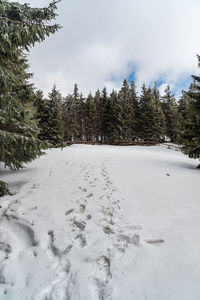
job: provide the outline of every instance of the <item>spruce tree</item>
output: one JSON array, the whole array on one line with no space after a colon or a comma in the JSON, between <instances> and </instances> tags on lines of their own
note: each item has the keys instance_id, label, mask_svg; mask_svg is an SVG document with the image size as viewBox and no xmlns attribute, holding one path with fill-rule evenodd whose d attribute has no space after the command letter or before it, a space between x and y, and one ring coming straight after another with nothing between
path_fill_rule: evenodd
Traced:
<instances>
[{"instance_id":1,"label":"spruce tree","mask_svg":"<svg viewBox=\"0 0 200 300\"><path fill-rule=\"evenodd\" d=\"M183 151L191 158L200 158L200 76L192 76L193 78L193 82L189 90L186 94L188 100L187 107L188 111L187 112L187 116L183 124L182 136L183 146ZM198 56L199 65L200 67L200 56Z\"/></svg>"},{"instance_id":2,"label":"spruce tree","mask_svg":"<svg viewBox=\"0 0 200 300\"><path fill-rule=\"evenodd\" d=\"M134 81L131 81L131 86L130 90L131 98L131 102L132 110L131 108L132 116L132 126L131 124L132 130L132 139L134 140L138 137L138 133L139 129L138 130L139 114L139 103L137 94L136 89L136 87Z\"/></svg>"},{"instance_id":3,"label":"spruce tree","mask_svg":"<svg viewBox=\"0 0 200 300\"><path fill-rule=\"evenodd\" d=\"M109 101L108 96L108 94L106 88L104 87L101 94L100 101L100 108L99 106L100 112L100 141L104 143L105 142L107 141L109 128L110 122L110 107L108 101Z\"/></svg>"},{"instance_id":4,"label":"spruce tree","mask_svg":"<svg viewBox=\"0 0 200 300\"><path fill-rule=\"evenodd\" d=\"M176 101L174 97L171 93L170 88L168 85L166 91L165 89L165 94L162 98L162 106L163 112L165 116L165 129L166 127L165 135L169 138L172 143L177 142L178 134L178 119L177 115L178 111L178 106Z\"/></svg>"},{"instance_id":5,"label":"spruce tree","mask_svg":"<svg viewBox=\"0 0 200 300\"><path fill-rule=\"evenodd\" d=\"M57 90L56 86L54 85L51 91L48 96L48 100L46 102L48 114L47 119L47 125L48 131L46 134L46 140L52 144L52 145L57 147L62 145L63 139L63 128L62 107L62 97L61 93Z\"/></svg>"},{"instance_id":6,"label":"spruce tree","mask_svg":"<svg viewBox=\"0 0 200 300\"><path fill-rule=\"evenodd\" d=\"M86 141L91 142L95 142L95 140L97 132L97 115L96 106L92 94L90 93L87 98L85 104L85 133Z\"/></svg>"},{"instance_id":7,"label":"spruce tree","mask_svg":"<svg viewBox=\"0 0 200 300\"><path fill-rule=\"evenodd\" d=\"M158 142L162 140L164 133L164 116L161 108L160 107L159 103L152 92L151 88L147 89L145 85L143 85L142 89L142 93L140 99L139 121L139 137L141 140Z\"/></svg>"},{"instance_id":8,"label":"spruce tree","mask_svg":"<svg viewBox=\"0 0 200 300\"><path fill-rule=\"evenodd\" d=\"M83 139L83 135L84 129L83 130L84 118L83 114L84 110L84 103L83 105L84 100L81 94L80 96L78 90L78 86L76 83L74 86L74 90L73 94L69 94L64 100L63 111L63 118L64 124L65 130L64 128L65 134L65 140L76 142L78 139L81 140Z\"/></svg>"},{"instance_id":9,"label":"spruce tree","mask_svg":"<svg viewBox=\"0 0 200 300\"><path fill-rule=\"evenodd\" d=\"M74 111L72 119L71 117L71 122L73 122L73 128L74 128L76 133L75 135L75 139L82 141L84 136L84 99L82 95L83 94L79 94L78 87L77 83L76 85L75 83L74 88L73 98L74 106L73 105Z\"/></svg>"},{"instance_id":10,"label":"spruce tree","mask_svg":"<svg viewBox=\"0 0 200 300\"><path fill-rule=\"evenodd\" d=\"M37 42L43 41L49 34L54 33L59 29L59 25L49 25L49 22L55 18L56 1L51 2L47 8L32 8L26 4L23 5L15 2L10 2L5 0L1 0L0 3L0 160L3 161L4 165L9 167L13 170L21 168L23 163L27 163L38 157L43 153L41 149L47 146L37 138L38 129L33 119L33 97L34 99L33 87L28 82L31 76L27 71L28 65L26 58L24 54L24 50L29 51L32 46Z\"/></svg>"},{"instance_id":11,"label":"spruce tree","mask_svg":"<svg viewBox=\"0 0 200 300\"><path fill-rule=\"evenodd\" d=\"M109 142L114 143L120 143L123 139L123 126L124 122L123 117L123 109L119 100L118 94L114 89L110 95L110 105L111 115L109 129Z\"/></svg>"},{"instance_id":12,"label":"spruce tree","mask_svg":"<svg viewBox=\"0 0 200 300\"><path fill-rule=\"evenodd\" d=\"M94 99L94 100L96 107L96 136L95 140L98 142L100 141L101 137L101 125L102 127L101 118L101 93L99 89L95 92Z\"/></svg>"},{"instance_id":13,"label":"spruce tree","mask_svg":"<svg viewBox=\"0 0 200 300\"><path fill-rule=\"evenodd\" d=\"M125 79L123 82L123 84L121 89L119 92L119 100L122 110L122 117L123 121L122 128L122 139L123 141L127 141L132 140L132 121L134 117L134 116L131 93L127 80Z\"/></svg>"},{"instance_id":14,"label":"spruce tree","mask_svg":"<svg viewBox=\"0 0 200 300\"><path fill-rule=\"evenodd\" d=\"M45 100L42 90L39 90L35 92L34 100L34 104L36 111L35 115L35 119L37 120L39 129L38 138L42 141L48 141L49 128L48 123L49 118L50 114L48 103L46 98Z\"/></svg>"}]
</instances>

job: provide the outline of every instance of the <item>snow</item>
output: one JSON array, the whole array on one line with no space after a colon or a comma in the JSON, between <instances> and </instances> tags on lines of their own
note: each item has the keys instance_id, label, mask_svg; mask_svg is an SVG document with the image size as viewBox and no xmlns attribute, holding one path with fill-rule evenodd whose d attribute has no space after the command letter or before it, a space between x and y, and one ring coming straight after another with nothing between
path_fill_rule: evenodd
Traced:
<instances>
[{"instance_id":1,"label":"snow","mask_svg":"<svg viewBox=\"0 0 200 300\"><path fill-rule=\"evenodd\" d=\"M123 300L153 300L157 299L190 300L200 299L200 287L199 283L200 273L200 202L199 169L195 169L199 161L191 160L175 149L167 149L167 146L137 147L75 145L62 149L49 150L45 156L27 166L27 168L17 173L1 168L0 175L2 180L8 182L11 189L15 194L0 199L0 299L11 300L90 300Z\"/></svg>"}]
</instances>

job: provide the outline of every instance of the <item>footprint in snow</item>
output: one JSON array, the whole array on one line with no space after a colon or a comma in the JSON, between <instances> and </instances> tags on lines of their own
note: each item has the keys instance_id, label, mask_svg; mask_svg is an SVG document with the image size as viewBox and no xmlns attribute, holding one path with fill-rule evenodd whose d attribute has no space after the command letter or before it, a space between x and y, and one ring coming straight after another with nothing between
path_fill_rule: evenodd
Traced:
<instances>
[{"instance_id":1,"label":"footprint in snow","mask_svg":"<svg viewBox=\"0 0 200 300\"><path fill-rule=\"evenodd\" d=\"M81 204L80 207L80 213L84 213L86 208L87 207L83 204Z\"/></svg>"},{"instance_id":2,"label":"footprint in snow","mask_svg":"<svg viewBox=\"0 0 200 300\"><path fill-rule=\"evenodd\" d=\"M86 236L83 234L81 233L77 235L74 239L74 240L79 247L80 248L82 248L86 246Z\"/></svg>"},{"instance_id":3,"label":"footprint in snow","mask_svg":"<svg viewBox=\"0 0 200 300\"><path fill-rule=\"evenodd\" d=\"M74 223L75 226L76 224L76 228L77 227L81 230L83 231L85 229L86 225L86 223L84 221L80 222L76 220L75 219L73 223Z\"/></svg>"},{"instance_id":4,"label":"footprint in snow","mask_svg":"<svg viewBox=\"0 0 200 300\"><path fill-rule=\"evenodd\" d=\"M93 193L89 193L87 196L87 198L91 198L93 195Z\"/></svg>"},{"instance_id":5,"label":"footprint in snow","mask_svg":"<svg viewBox=\"0 0 200 300\"><path fill-rule=\"evenodd\" d=\"M106 299L110 299L110 297L112 293L112 288L110 284L110 279L111 281L112 275L110 269L110 262L109 258L104 255L103 255L99 257L96 262L97 264L96 268L93 272L91 276L92 280L94 284L93 289L93 296L94 296L98 297L94 299L97 299L102 300Z\"/></svg>"},{"instance_id":6,"label":"footprint in snow","mask_svg":"<svg viewBox=\"0 0 200 300\"><path fill-rule=\"evenodd\" d=\"M146 240L146 243L154 245L159 245L165 242L163 239L153 239L151 240Z\"/></svg>"}]
</instances>

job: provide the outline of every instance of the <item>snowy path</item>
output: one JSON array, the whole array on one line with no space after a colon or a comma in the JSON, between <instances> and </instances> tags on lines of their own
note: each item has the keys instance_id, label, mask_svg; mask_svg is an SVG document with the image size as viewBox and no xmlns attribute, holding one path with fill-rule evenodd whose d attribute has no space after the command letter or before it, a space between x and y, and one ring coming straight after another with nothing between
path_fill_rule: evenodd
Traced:
<instances>
[{"instance_id":1,"label":"snowy path","mask_svg":"<svg viewBox=\"0 0 200 300\"><path fill-rule=\"evenodd\" d=\"M119 300L124 299L153 300L157 299L196 300L200 298L200 288L198 283L200 276L200 259L199 255L200 245L199 229L200 229L199 171L194 168L197 162L190 160L179 152L168 149L164 146L156 147L135 147L89 146L75 145L64 150L56 149L48 152L46 156L31 164L28 168L17 175L1 172L3 180L7 180L17 193L11 197L4 197L1 204L0 235L0 299L13 300L90 300Z\"/></svg>"}]
</instances>

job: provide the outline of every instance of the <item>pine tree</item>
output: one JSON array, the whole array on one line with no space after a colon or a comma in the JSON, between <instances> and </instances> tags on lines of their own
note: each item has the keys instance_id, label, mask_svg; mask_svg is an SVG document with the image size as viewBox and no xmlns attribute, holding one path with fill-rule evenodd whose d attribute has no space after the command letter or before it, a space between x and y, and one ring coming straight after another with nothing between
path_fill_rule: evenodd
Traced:
<instances>
[{"instance_id":1,"label":"pine tree","mask_svg":"<svg viewBox=\"0 0 200 300\"><path fill-rule=\"evenodd\" d=\"M99 142L100 142L101 138L101 129L102 125L101 118L102 114L101 99L101 93L99 89L98 89L95 94L94 99L94 100L96 107L96 129L97 127L96 134L96 141Z\"/></svg>"},{"instance_id":2,"label":"pine tree","mask_svg":"<svg viewBox=\"0 0 200 300\"><path fill-rule=\"evenodd\" d=\"M76 83L74 86L73 100L74 104L73 108L74 107L73 117L71 120L72 123L73 121L73 127L75 130L76 134L74 139L77 140L75 139L82 141L84 137L84 99L81 93L79 95L78 86Z\"/></svg>"},{"instance_id":3,"label":"pine tree","mask_svg":"<svg viewBox=\"0 0 200 300\"><path fill-rule=\"evenodd\" d=\"M172 143L177 142L178 134L178 120L177 116L178 110L178 106L176 101L173 95L171 93L169 85L165 91L165 95L162 98L162 107L166 122L165 123L166 130L165 133Z\"/></svg>"},{"instance_id":4,"label":"pine tree","mask_svg":"<svg viewBox=\"0 0 200 300\"><path fill-rule=\"evenodd\" d=\"M142 93L140 99L139 121L139 138L143 140L150 141L154 141L156 142L161 141L164 134L164 116L159 104L157 100L152 92L151 88L147 89L145 85L143 85L142 89Z\"/></svg>"},{"instance_id":5,"label":"pine tree","mask_svg":"<svg viewBox=\"0 0 200 300\"><path fill-rule=\"evenodd\" d=\"M85 133L86 141L91 142L95 142L95 140L97 129L97 117L96 106L92 94L90 93L87 98L85 104Z\"/></svg>"},{"instance_id":6,"label":"pine tree","mask_svg":"<svg viewBox=\"0 0 200 300\"><path fill-rule=\"evenodd\" d=\"M39 131L38 138L42 141L48 141L49 129L48 123L50 114L48 103L47 99L44 98L43 93L41 90L39 90L35 92L34 103L34 105L36 109L35 118L37 120L38 124Z\"/></svg>"},{"instance_id":7,"label":"pine tree","mask_svg":"<svg viewBox=\"0 0 200 300\"><path fill-rule=\"evenodd\" d=\"M9 167L13 170L21 168L23 163L27 163L38 157L43 153L41 149L47 146L38 139L37 140L38 129L33 119L33 97L34 99L33 87L28 82L31 76L27 71L28 65L26 58L24 54L24 50L29 51L31 46L34 46L35 43L43 41L49 34L54 33L59 29L59 25L49 25L50 21L55 18L56 1L50 3L49 7L41 9L33 8L26 4L23 5L18 3L1 0L0 3L0 160L3 161L5 166Z\"/></svg>"},{"instance_id":8,"label":"pine tree","mask_svg":"<svg viewBox=\"0 0 200 300\"><path fill-rule=\"evenodd\" d=\"M51 91L48 96L49 98L46 102L48 112L47 123L48 132L46 133L46 137L47 141L51 143L54 146L58 146L62 145L63 139L63 128L62 107L62 97L61 93L57 90L56 86L54 85Z\"/></svg>"},{"instance_id":9,"label":"pine tree","mask_svg":"<svg viewBox=\"0 0 200 300\"><path fill-rule=\"evenodd\" d=\"M130 90L128 82L127 83L126 78L123 82L123 84L121 89L119 92L119 100L122 110L122 117L123 121L122 128L122 139L123 141L127 141L132 140L132 122L134 114L133 110L132 99Z\"/></svg>"},{"instance_id":10,"label":"pine tree","mask_svg":"<svg viewBox=\"0 0 200 300\"><path fill-rule=\"evenodd\" d=\"M64 137L65 135L65 140L76 142L78 139L81 140L83 139L84 129L84 100L81 94L80 96L78 90L78 86L76 83L74 86L74 90L73 94L69 94L64 100L63 113L63 119L65 128L65 132Z\"/></svg>"},{"instance_id":11,"label":"pine tree","mask_svg":"<svg viewBox=\"0 0 200 300\"><path fill-rule=\"evenodd\" d=\"M123 122L124 124L123 117L123 109L119 100L118 94L114 89L110 95L110 109L111 115L110 119L109 132L109 142L114 143L120 143L121 140L123 140Z\"/></svg>"},{"instance_id":12,"label":"pine tree","mask_svg":"<svg viewBox=\"0 0 200 300\"><path fill-rule=\"evenodd\" d=\"M190 99L187 94L186 92L182 91L182 94L179 100L178 105L178 131L177 129L178 135L177 140L178 144L182 144L184 143L183 134L185 126L185 125L188 121L189 115L189 105Z\"/></svg>"},{"instance_id":13,"label":"pine tree","mask_svg":"<svg viewBox=\"0 0 200 300\"><path fill-rule=\"evenodd\" d=\"M188 102L187 106L188 110L187 117L183 124L182 138L183 142L183 151L191 158L200 158L200 76L192 76L193 78L193 83L190 88L190 89L186 94L188 98ZM200 56L198 56L199 65L200 67Z\"/></svg>"},{"instance_id":14,"label":"pine tree","mask_svg":"<svg viewBox=\"0 0 200 300\"><path fill-rule=\"evenodd\" d=\"M104 143L105 142L107 141L109 128L110 122L110 111L109 106L110 108L108 101L109 101L107 91L105 87L104 88L102 91L100 99L100 108L99 106L100 114L100 141Z\"/></svg>"},{"instance_id":15,"label":"pine tree","mask_svg":"<svg viewBox=\"0 0 200 300\"><path fill-rule=\"evenodd\" d=\"M138 130L139 114L139 105L138 98L136 90L136 87L134 81L131 81L131 86L130 90L131 96L131 103L132 107L131 112L132 110L132 126L131 124L132 130L132 139L134 140L138 137L138 133L139 129Z\"/></svg>"}]
</instances>

